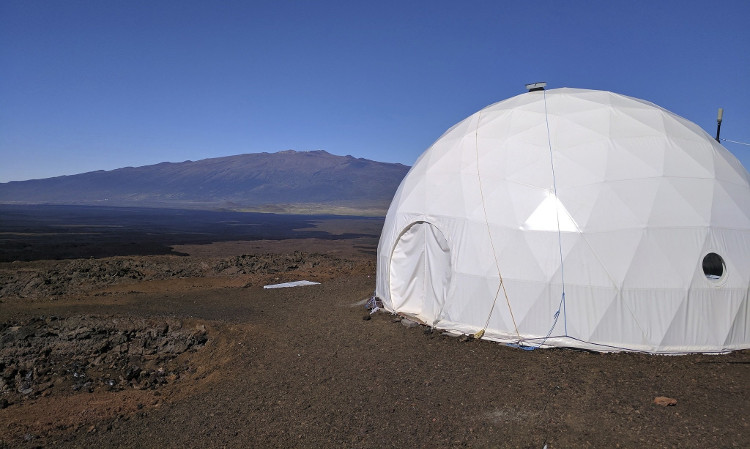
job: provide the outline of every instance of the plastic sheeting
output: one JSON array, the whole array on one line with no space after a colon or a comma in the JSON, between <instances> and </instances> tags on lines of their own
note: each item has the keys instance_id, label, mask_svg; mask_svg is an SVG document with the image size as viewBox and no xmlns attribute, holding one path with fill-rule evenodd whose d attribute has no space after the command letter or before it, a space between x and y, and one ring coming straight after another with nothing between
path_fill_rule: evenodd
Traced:
<instances>
[{"instance_id":1,"label":"plastic sheeting","mask_svg":"<svg viewBox=\"0 0 750 449\"><path fill-rule=\"evenodd\" d=\"M321 283L311 281L303 280L299 280L301 281L296 281L276 284L266 285L262 288L266 289L287 288L294 287L314 285L318 285Z\"/></svg>"},{"instance_id":2,"label":"plastic sheeting","mask_svg":"<svg viewBox=\"0 0 750 449\"><path fill-rule=\"evenodd\" d=\"M604 351L630 350L660 353L719 352L750 347L750 176L732 154L696 125L649 102L608 92L574 89L558 89L525 94L491 105L452 127L421 156L400 185L388 212L378 250L377 294L386 308L445 330L474 333L487 327L483 338L532 346L569 346ZM704 259L717 267L707 270Z\"/></svg>"}]
</instances>

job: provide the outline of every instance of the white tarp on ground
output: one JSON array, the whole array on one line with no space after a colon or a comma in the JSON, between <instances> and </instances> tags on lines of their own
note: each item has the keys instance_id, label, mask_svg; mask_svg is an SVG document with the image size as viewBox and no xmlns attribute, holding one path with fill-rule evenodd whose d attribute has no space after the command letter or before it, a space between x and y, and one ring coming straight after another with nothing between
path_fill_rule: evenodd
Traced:
<instances>
[{"instance_id":1,"label":"white tarp on ground","mask_svg":"<svg viewBox=\"0 0 750 449\"><path fill-rule=\"evenodd\" d=\"M262 288L266 289L285 288L303 286L315 285L319 285L321 283L311 281L303 280L299 280L301 281L296 281L276 284L266 285Z\"/></svg>"},{"instance_id":2,"label":"white tarp on ground","mask_svg":"<svg viewBox=\"0 0 750 449\"><path fill-rule=\"evenodd\" d=\"M527 93L489 106L454 126L422 154L401 184L390 206L379 245L376 293L387 308L443 329L472 333L485 329L484 338L527 345L579 347L596 350L634 350L665 353L724 351L750 347L750 176L734 156L696 125L649 102L607 92L565 88Z\"/></svg>"}]
</instances>

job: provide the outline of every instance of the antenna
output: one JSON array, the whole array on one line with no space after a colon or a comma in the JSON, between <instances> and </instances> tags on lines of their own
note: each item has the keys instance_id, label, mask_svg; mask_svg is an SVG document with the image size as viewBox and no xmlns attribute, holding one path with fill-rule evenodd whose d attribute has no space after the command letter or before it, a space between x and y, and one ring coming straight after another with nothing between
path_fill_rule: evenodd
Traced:
<instances>
[{"instance_id":1,"label":"antenna","mask_svg":"<svg viewBox=\"0 0 750 449\"><path fill-rule=\"evenodd\" d=\"M720 143L720 129L723 117L723 108L719 108L718 110L717 123L717 130L715 140Z\"/></svg>"}]
</instances>

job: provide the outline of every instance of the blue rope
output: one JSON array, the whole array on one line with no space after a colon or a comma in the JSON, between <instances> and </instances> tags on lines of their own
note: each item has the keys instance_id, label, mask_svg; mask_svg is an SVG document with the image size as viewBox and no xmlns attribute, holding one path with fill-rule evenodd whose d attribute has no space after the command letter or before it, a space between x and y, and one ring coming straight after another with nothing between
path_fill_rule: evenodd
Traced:
<instances>
[{"instance_id":1,"label":"blue rope","mask_svg":"<svg viewBox=\"0 0 750 449\"><path fill-rule=\"evenodd\" d=\"M558 322L562 310L563 317L564 331L564 336L568 337L567 325L566 300L564 274L564 261L562 247L562 241L559 216L559 210L556 206L556 212L558 239L558 245L560 260L562 290L560 302L554 316L553 324L547 334L537 346L522 346L520 340L518 346L526 350L533 350L543 346L552 333ZM546 95L546 91L543 91L543 95L545 112L545 121L547 134L553 185L553 190L556 200L558 200L556 184L556 177L553 158L553 151L551 143L551 136L549 124Z\"/></svg>"},{"instance_id":2,"label":"blue rope","mask_svg":"<svg viewBox=\"0 0 750 449\"><path fill-rule=\"evenodd\" d=\"M626 352L657 355L674 355L695 354L697 353L675 352L653 352L642 350L638 350L614 345L590 342L590 341L579 339L575 337L558 335L553 338L566 338L570 340L595 346L604 351ZM539 346L526 346L515 343L507 343L506 346L522 349L528 351L538 350ZM700 354L725 354L732 351L714 350L716 351L701 351ZM587 351L591 349L585 349L569 347L560 347L560 349L574 349ZM527 339L527 341L534 340L536 339Z\"/></svg>"},{"instance_id":3,"label":"blue rope","mask_svg":"<svg viewBox=\"0 0 750 449\"><path fill-rule=\"evenodd\" d=\"M561 300L557 310L554 316L554 320L552 325L546 336L541 340L538 345L534 346L526 346L521 344L522 341L535 340L535 339L520 340L518 344L508 346L517 347L528 351L532 351L539 348L544 345L551 335L558 321L560 314L561 308L563 308L565 297L564 291L561 296ZM564 336L559 336L555 337L568 337L567 330Z\"/></svg>"}]
</instances>

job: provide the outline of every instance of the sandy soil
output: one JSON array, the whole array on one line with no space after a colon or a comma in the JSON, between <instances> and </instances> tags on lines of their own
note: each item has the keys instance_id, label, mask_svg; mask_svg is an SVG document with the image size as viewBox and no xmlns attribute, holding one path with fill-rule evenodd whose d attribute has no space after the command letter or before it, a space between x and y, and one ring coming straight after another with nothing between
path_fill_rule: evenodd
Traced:
<instances>
[{"instance_id":1,"label":"sandy soil","mask_svg":"<svg viewBox=\"0 0 750 449\"><path fill-rule=\"evenodd\" d=\"M750 447L750 351L725 355L653 356L638 354L601 354L562 349L525 351L489 342L453 338L418 326L408 327L386 312L369 315L360 303L374 291L374 241L355 237L333 241L310 238L267 241L232 241L174 246L175 255L126 256L0 263L0 447L506 447L541 448L602 447ZM263 290L263 284L299 279L318 281L320 285L289 289ZM662 406L653 402L659 395L676 399L676 406Z\"/></svg>"}]
</instances>

